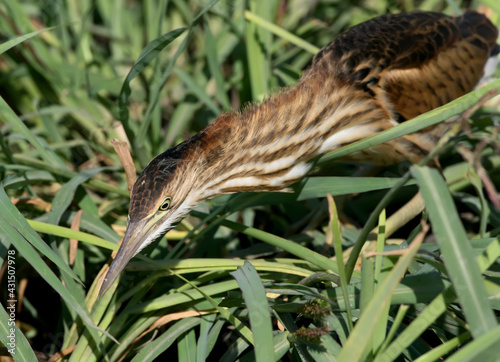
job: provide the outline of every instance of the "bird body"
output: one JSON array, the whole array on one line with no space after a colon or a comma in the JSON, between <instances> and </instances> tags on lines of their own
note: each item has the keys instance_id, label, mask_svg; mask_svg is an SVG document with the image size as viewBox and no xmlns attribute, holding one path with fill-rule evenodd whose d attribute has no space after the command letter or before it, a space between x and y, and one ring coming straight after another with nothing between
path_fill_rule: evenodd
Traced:
<instances>
[{"instance_id":1,"label":"bird body","mask_svg":"<svg viewBox=\"0 0 500 362\"><path fill-rule=\"evenodd\" d=\"M153 159L143 171L132 188L127 230L120 249L111 266L101 290L101 295L109 287L129 260L144 247L171 228L195 206L204 200L222 194L245 191L281 191L307 174L311 167L311 161L320 155L392 127L442 105L472 90L482 76L484 67L489 57L498 53L497 30L484 16L471 10L458 17L450 17L439 13L423 12L381 16L347 30L319 52L296 86L286 89L258 104L249 106L242 112L231 112L222 114L203 130L189 139ZM447 127L439 125L433 128L401 137L363 152L360 157L384 164L395 163L406 159L412 162L420 161L432 148Z\"/></svg>"}]
</instances>

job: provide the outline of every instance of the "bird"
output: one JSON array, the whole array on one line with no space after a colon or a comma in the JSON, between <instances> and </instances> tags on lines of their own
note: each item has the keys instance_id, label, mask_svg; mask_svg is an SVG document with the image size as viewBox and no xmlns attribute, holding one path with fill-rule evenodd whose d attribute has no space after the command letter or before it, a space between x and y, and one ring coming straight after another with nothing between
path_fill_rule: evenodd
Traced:
<instances>
[{"instance_id":1,"label":"bird","mask_svg":"<svg viewBox=\"0 0 500 362\"><path fill-rule=\"evenodd\" d=\"M243 110L223 113L205 128L185 141L155 157L144 169L132 187L127 226L120 248L111 264L101 287L99 298L106 292L132 258L149 244L175 226L196 205L217 195L241 192L282 191L305 176L311 169L313 160L321 155L390 128L449 102L473 90L481 78L488 59L497 55L500 49L497 43L498 30L485 16L471 9L458 16L450 16L435 12L420 11L383 15L349 28L316 54L296 85L270 96L261 103L248 106ZM433 149L445 130L439 125L362 151L361 157L374 163L387 164L403 161L418 162Z\"/></svg>"}]
</instances>

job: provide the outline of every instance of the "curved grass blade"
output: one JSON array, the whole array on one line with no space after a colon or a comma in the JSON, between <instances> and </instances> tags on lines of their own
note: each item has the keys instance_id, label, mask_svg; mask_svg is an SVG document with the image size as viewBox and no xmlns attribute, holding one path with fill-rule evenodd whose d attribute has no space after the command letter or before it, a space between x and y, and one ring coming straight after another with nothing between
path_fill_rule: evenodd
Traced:
<instances>
[{"instance_id":1,"label":"curved grass blade","mask_svg":"<svg viewBox=\"0 0 500 362\"><path fill-rule=\"evenodd\" d=\"M274 246L278 247L311 263L316 265L326 271L330 270L336 272L337 272L337 266L335 262L324 256L298 244L267 232L224 219L220 224L231 229L256 238ZM207 214L192 210L191 215L202 218L206 217Z\"/></svg>"},{"instance_id":2,"label":"curved grass blade","mask_svg":"<svg viewBox=\"0 0 500 362\"><path fill-rule=\"evenodd\" d=\"M412 166L411 173L416 179L426 204L433 230L445 261L445 265L471 330L472 335L476 338L493 329L497 326L496 318L490 306L480 270L468 238L457 211L450 193L443 179L437 171L428 167Z\"/></svg>"},{"instance_id":3,"label":"curved grass blade","mask_svg":"<svg viewBox=\"0 0 500 362\"><path fill-rule=\"evenodd\" d=\"M420 238L416 238L404 254L398 261L392 270L387 275L364 310L351 333L340 354L337 360L341 362L348 361L360 360L368 348L371 348L371 338L365 338L373 333L376 329L380 319L385 315L385 310L390 302L392 295L417 252L423 240L423 233Z\"/></svg>"},{"instance_id":4,"label":"curved grass blade","mask_svg":"<svg viewBox=\"0 0 500 362\"><path fill-rule=\"evenodd\" d=\"M185 37L164 71L159 81L155 82L156 84L152 87L150 99L143 121L138 132L138 139L144 140L151 121L151 116L153 111L157 106L160 96L161 90L170 75L170 74L175 63L180 55L186 48L194 27L206 12L212 8L219 0L210 0L190 24L188 33ZM147 156L144 152L140 152L144 149L141 145L137 145L136 149L138 150L138 158L144 167L149 161ZM134 145L133 140L129 139Z\"/></svg>"},{"instance_id":5,"label":"curved grass blade","mask_svg":"<svg viewBox=\"0 0 500 362\"><path fill-rule=\"evenodd\" d=\"M56 175L69 179L77 175L77 173L68 169L66 166L62 167L57 166L52 163L39 160L31 158L21 154L14 154L14 160L21 165L25 165L37 170L44 170ZM121 188L105 182L100 180L90 178L87 182L83 184L87 187L98 190L110 192L117 194L122 196L129 197L129 193L127 189Z\"/></svg>"},{"instance_id":6,"label":"curved grass blade","mask_svg":"<svg viewBox=\"0 0 500 362\"><path fill-rule=\"evenodd\" d=\"M434 348L429 352L418 358L415 362L432 362L442 360L445 355L452 352L461 345L465 344L469 340L471 336L469 332L464 333L451 339L439 346Z\"/></svg>"},{"instance_id":7,"label":"curved grass blade","mask_svg":"<svg viewBox=\"0 0 500 362\"><path fill-rule=\"evenodd\" d=\"M78 278L75 274L69 267L40 237L30 226L9 199L3 188L0 188L0 230L7 234L16 235L16 233L22 237L22 239L16 237L15 240L22 240L20 243L28 242L29 250L33 250L33 254L23 255L28 261L29 255L35 256L39 258L38 254L30 247L32 246L35 248L60 268L60 270L73 279L80 282ZM21 245L16 243L14 240L9 240L18 251Z\"/></svg>"},{"instance_id":8,"label":"curved grass blade","mask_svg":"<svg viewBox=\"0 0 500 362\"><path fill-rule=\"evenodd\" d=\"M345 301L348 301L349 299L347 287L348 282L346 276L344 266L342 244L339 217L335 202L331 194L327 194L327 198L328 202L330 217L328 230L329 232L327 235L333 238L332 242L334 247L338 270L339 276L341 283L340 287ZM350 303L346 303L346 309L348 324L348 331L350 332L353 328L351 309Z\"/></svg>"},{"instance_id":9,"label":"curved grass blade","mask_svg":"<svg viewBox=\"0 0 500 362\"><path fill-rule=\"evenodd\" d=\"M60 226L42 222L34 220L27 220L28 224L36 231L45 234L74 239L104 248L110 250L118 250L119 247L117 243L109 241L100 237L83 232Z\"/></svg>"},{"instance_id":10,"label":"curved grass blade","mask_svg":"<svg viewBox=\"0 0 500 362\"><path fill-rule=\"evenodd\" d=\"M227 292L238 288L237 282L233 280L228 280L204 286L199 288L201 291L194 289L187 290L181 293L169 294L155 298L143 303L139 303L126 309L126 313L144 313L166 308L184 303L196 301L204 298L203 292L207 295L211 296Z\"/></svg>"},{"instance_id":11,"label":"curved grass blade","mask_svg":"<svg viewBox=\"0 0 500 362\"><path fill-rule=\"evenodd\" d=\"M155 59L162 50L169 44L184 32L188 28L179 28L162 35L149 43L143 50L129 72L122 86L118 99L119 117L123 125L128 138L133 145L135 141L135 136L131 128L129 121L129 114L127 106L128 100L131 93L130 83L138 74L142 72L145 67L149 65L151 61Z\"/></svg>"},{"instance_id":12,"label":"curved grass blade","mask_svg":"<svg viewBox=\"0 0 500 362\"><path fill-rule=\"evenodd\" d=\"M98 173L109 168L104 167L100 167L82 171L75 176L71 180L64 184L54 197L50 211L48 219L49 223L57 225L62 215L67 208L73 200L77 187Z\"/></svg>"},{"instance_id":13,"label":"curved grass blade","mask_svg":"<svg viewBox=\"0 0 500 362\"><path fill-rule=\"evenodd\" d=\"M55 26L53 27L45 28L43 29L19 36L4 42L0 44L0 54L1 54L12 48L17 45L43 32L59 27L60 26Z\"/></svg>"},{"instance_id":14,"label":"curved grass blade","mask_svg":"<svg viewBox=\"0 0 500 362\"><path fill-rule=\"evenodd\" d=\"M456 300L456 295L451 285L450 285L433 300L429 304L411 323L404 331L400 333L394 341L386 348L381 348L382 353L378 355L375 361L395 360L403 351L407 347L416 339L438 318L445 312L448 305ZM483 253L477 257L477 262L482 272L488 269L500 256L500 242L498 238L491 242Z\"/></svg>"},{"instance_id":15,"label":"curved grass blade","mask_svg":"<svg viewBox=\"0 0 500 362\"><path fill-rule=\"evenodd\" d=\"M214 327L217 314L213 313L201 317L199 336L196 343L197 350L196 355L197 356L196 361L202 362L205 361L208 356L209 352L208 346L209 340L209 333Z\"/></svg>"},{"instance_id":16,"label":"curved grass blade","mask_svg":"<svg viewBox=\"0 0 500 362\"><path fill-rule=\"evenodd\" d=\"M0 308L0 340L10 354L14 359L14 361L36 361L37 358L24 334L22 332L10 317L6 309L10 305L6 305L4 308ZM17 303L13 305L17 308Z\"/></svg>"},{"instance_id":17,"label":"curved grass blade","mask_svg":"<svg viewBox=\"0 0 500 362\"><path fill-rule=\"evenodd\" d=\"M42 145L42 144L33 134L28 128L19 118L5 101L1 95L0 97L0 113L2 116L2 120L12 125L13 129L23 135L27 140L36 150L38 154L42 157L44 161L50 164L59 166L63 168L67 168L65 164L61 160L53 151Z\"/></svg>"},{"instance_id":18,"label":"curved grass blade","mask_svg":"<svg viewBox=\"0 0 500 362\"><path fill-rule=\"evenodd\" d=\"M213 36L207 21L205 21L205 30L206 54L208 66L210 70L211 75L215 81L216 85L216 91L219 102L223 105L223 108L227 110L231 108L231 103L229 98L226 92L226 88L221 70L217 46L216 42Z\"/></svg>"},{"instance_id":19,"label":"curved grass blade","mask_svg":"<svg viewBox=\"0 0 500 362\"><path fill-rule=\"evenodd\" d=\"M96 333L99 331L109 336L107 332L103 331L94 324L87 309L82 301L77 300L61 282L34 249L24 234L25 228L19 229L12 225L2 212L0 222L0 235L10 241L24 258L61 297L81 317L83 321L89 328L87 329L95 343L99 346L100 336ZM77 279L67 265L63 263L56 258L58 267L71 277ZM32 230L29 226L28 229ZM35 235L39 238L35 232Z\"/></svg>"},{"instance_id":20,"label":"curved grass blade","mask_svg":"<svg viewBox=\"0 0 500 362\"><path fill-rule=\"evenodd\" d=\"M198 272L217 271L222 271L224 270L233 271L244 265L244 260L239 260L216 258L205 258L201 259L195 258L188 258L186 259L170 259L151 262L151 260L143 261L134 261L129 264L128 270L150 271L170 269L179 274ZM251 264L258 270L297 275L305 278L314 274L314 272L308 269L285 263L280 263L279 260L270 261L254 259Z\"/></svg>"},{"instance_id":21,"label":"curved grass blade","mask_svg":"<svg viewBox=\"0 0 500 362\"><path fill-rule=\"evenodd\" d=\"M187 318L179 321L173 325L158 338L154 341L145 345L140 351L131 361L154 361L158 356L169 348L182 334L191 330L200 324L200 318Z\"/></svg>"},{"instance_id":22,"label":"curved grass blade","mask_svg":"<svg viewBox=\"0 0 500 362\"><path fill-rule=\"evenodd\" d=\"M498 357L500 356L500 326L499 326L489 331L480 337L471 342L447 359L450 362L459 362L492 361L498 361Z\"/></svg>"},{"instance_id":23,"label":"curved grass blade","mask_svg":"<svg viewBox=\"0 0 500 362\"><path fill-rule=\"evenodd\" d=\"M298 201L314 198L323 197L327 194L331 194L333 196L371 191L385 189L394 187L401 179L399 178L377 177L308 177L298 186L300 191L297 197ZM413 180L406 183L405 186L412 185L416 183Z\"/></svg>"},{"instance_id":24,"label":"curved grass blade","mask_svg":"<svg viewBox=\"0 0 500 362\"><path fill-rule=\"evenodd\" d=\"M252 96L253 100L260 101L270 92L270 62L269 60L271 52L271 33L251 22L245 22L247 64L248 65ZM266 18L265 20L270 20L273 3L266 0L250 1L250 8L252 12Z\"/></svg>"},{"instance_id":25,"label":"curved grass blade","mask_svg":"<svg viewBox=\"0 0 500 362\"><path fill-rule=\"evenodd\" d=\"M319 52L320 48L317 47L299 37L276 25L260 17L249 11L245 11L245 19L252 22L256 24L287 41L309 52L314 55Z\"/></svg>"},{"instance_id":26,"label":"curved grass blade","mask_svg":"<svg viewBox=\"0 0 500 362\"><path fill-rule=\"evenodd\" d=\"M251 329L253 333L255 357L256 361L269 361L274 354L273 337L269 306L267 300L265 291L260 278L256 270L249 261L245 261L244 265L231 274L236 280L239 286L242 291L246 306L248 310Z\"/></svg>"},{"instance_id":27,"label":"curved grass blade","mask_svg":"<svg viewBox=\"0 0 500 362\"><path fill-rule=\"evenodd\" d=\"M205 90L199 85L196 82L188 73L179 68L175 68L175 74L183 81L186 86L186 89L190 91L203 103L216 114L220 114L221 110L217 104L207 95Z\"/></svg>"}]
</instances>

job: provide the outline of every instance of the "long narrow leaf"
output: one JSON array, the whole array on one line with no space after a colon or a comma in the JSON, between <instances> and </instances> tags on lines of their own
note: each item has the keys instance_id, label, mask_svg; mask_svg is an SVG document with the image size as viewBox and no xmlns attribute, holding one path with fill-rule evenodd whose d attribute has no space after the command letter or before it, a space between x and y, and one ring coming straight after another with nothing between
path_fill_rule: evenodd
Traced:
<instances>
[{"instance_id":1,"label":"long narrow leaf","mask_svg":"<svg viewBox=\"0 0 500 362\"><path fill-rule=\"evenodd\" d=\"M79 280L73 271L69 267L40 237L31 227L24 217L19 212L9 199L3 188L0 188L0 231L2 227L5 232L15 230L18 234L24 237L21 239L16 238L16 240L25 240L27 241L47 258L55 264L63 272L75 280ZM17 248L20 246L13 240L8 240ZM28 260L29 255L22 255ZM37 257L39 255L35 253Z\"/></svg>"},{"instance_id":2,"label":"long narrow leaf","mask_svg":"<svg viewBox=\"0 0 500 362\"><path fill-rule=\"evenodd\" d=\"M55 153L43 146L41 142L37 139L24 123L23 123L6 102L2 96L0 96L0 114L2 118L2 121L6 121L6 122L11 124L14 129L25 137L31 145L35 148L37 152L47 163L58 166L65 167L64 163L55 154Z\"/></svg>"},{"instance_id":3,"label":"long narrow leaf","mask_svg":"<svg viewBox=\"0 0 500 362\"><path fill-rule=\"evenodd\" d=\"M390 303L391 297L397 286L417 252L420 245L423 240L423 236L419 241L415 240L407 250L405 254L396 264L390 273L385 277L383 282L378 286L377 290L360 317L349 337L337 361L350 361L359 360L370 346L371 338L365 337L372 334L377 327L380 318L384 316L386 307Z\"/></svg>"},{"instance_id":4,"label":"long narrow leaf","mask_svg":"<svg viewBox=\"0 0 500 362\"><path fill-rule=\"evenodd\" d=\"M169 44L184 32L187 28L179 28L162 35L149 43L143 50L129 72L123 84L119 97L119 113L120 119L124 126L129 141L134 144L135 136L129 123L128 100L131 93L130 83L136 76L140 74L147 65L149 65L152 60L156 58L159 52L160 52Z\"/></svg>"},{"instance_id":5,"label":"long narrow leaf","mask_svg":"<svg viewBox=\"0 0 500 362\"><path fill-rule=\"evenodd\" d=\"M244 266L231 273L236 280L243 293L244 300L249 313L250 324L254 339L255 355L256 361L268 361L274 354L273 338L270 314L269 306L267 302L265 291L260 278L256 270L249 261L245 261Z\"/></svg>"},{"instance_id":6,"label":"long narrow leaf","mask_svg":"<svg viewBox=\"0 0 500 362\"><path fill-rule=\"evenodd\" d=\"M450 193L443 179L436 170L425 167L413 166L411 171L416 179L425 200L431 223L443 256L447 270L465 314L466 319L470 326L472 335L476 338L495 328L497 324L494 314L489 304L481 273L466 233L462 224Z\"/></svg>"},{"instance_id":7,"label":"long narrow leaf","mask_svg":"<svg viewBox=\"0 0 500 362\"><path fill-rule=\"evenodd\" d=\"M28 341L25 336L16 324L15 315L16 315L17 303L13 303L13 309L11 309L8 300L6 306L4 306L2 301L2 308L0 308L0 340L6 349L14 359L14 361L36 361L37 359ZM11 317L11 313L14 315Z\"/></svg>"},{"instance_id":8,"label":"long narrow leaf","mask_svg":"<svg viewBox=\"0 0 500 362\"><path fill-rule=\"evenodd\" d=\"M500 354L500 326L498 326L479 337L481 338L476 339L457 352L446 360L450 362L459 362L492 361L498 361Z\"/></svg>"},{"instance_id":9,"label":"long narrow leaf","mask_svg":"<svg viewBox=\"0 0 500 362\"><path fill-rule=\"evenodd\" d=\"M53 27L46 28L16 37L4 42L0 45L0 54L1 54L12 48L17 45L37 35L46 31L51 30L57 27L57 26Z\"/></svg>"},{"instance_id":10,"label":"long narrow leaf","mask_svg":"<svg viewBox=\"0 0 500 362\"><path fill-rule=\"evenodd\" d=\"M154 361L157 357L171 346L176 340L180 336L184 333L192 329L200 324L200 318L190 318L181 320L170 327L169 329L153 342L146 344L134 358L132 361Z\"/></svg>"}]
</instances>

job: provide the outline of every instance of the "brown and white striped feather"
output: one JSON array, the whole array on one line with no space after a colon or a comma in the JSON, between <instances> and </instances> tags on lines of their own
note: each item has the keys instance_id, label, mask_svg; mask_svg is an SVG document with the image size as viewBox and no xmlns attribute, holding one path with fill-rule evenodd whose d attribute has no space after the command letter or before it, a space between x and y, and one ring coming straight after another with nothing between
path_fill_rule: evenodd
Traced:
<instances>
[{"instance_id":1,"label":"brown and white striped feather","mask_svg":"<svg viewBox=\"0 0 500 362\"><path fill-rule=\"evenodd\" d=\"M481 76L487 59L496 48L497 29L482 15L470 11L456 18L429 12L417 12L379 17L349 29L317 54L297 85L271 97L260 104L250 106L241 113L235 112L223 114L199 134L159 156L146 168L137 182L151 182L151 174L158 187L148 191L147 197L141 187L133 187L130 215L135 215L141 209L154 209L164 195L174 195L172 202L190 197L189 203L194 204L219 194L243 191L265 191L282 190L305 175L310 169L310 161L319 155L372 135L444 104L472 90ZM435 144L442 129L436 135L430 130L402 137L364 152L360 157L380 163L392 163L408 159L413 162L420 160ZM150 205L145 205L152 199L156 201Z\"/></svg>"}]
</instances>

